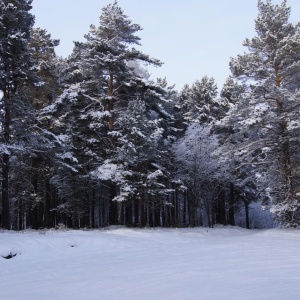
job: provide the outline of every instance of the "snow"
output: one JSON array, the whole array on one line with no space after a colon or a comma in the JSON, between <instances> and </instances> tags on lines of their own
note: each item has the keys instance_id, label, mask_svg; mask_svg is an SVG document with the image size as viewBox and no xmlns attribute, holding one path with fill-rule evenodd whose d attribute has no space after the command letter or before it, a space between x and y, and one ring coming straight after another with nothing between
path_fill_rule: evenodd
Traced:
<instances>
[{"instance_id":1,"label":"snow","mask_svg":"<svg viewBox=\"0 0 300 300\"><path fill-rule=\"evenodd\" d=\"M91 173L93 177L103 180L113 180L116 176L118 179L118 165L113 163L108 162L104 162L104 164L98 167L96 171L92 171Z\"/></svg>"},{"instance_id":2,"label":"snow","mask_svg":"<svg viewBox=\"0 0 300 300\"><path fill-rule=\"evenodd\" d=\"M300 291L300 254L300 230L248 230L235 227L208 229L204 228L184 229L139 229L111 228L107 230L34 231L14 232L0 231L0 287L2 300L13 300L92 299L119 299L125 300L139 299L148 300L158 299L169 300L178 299L225 300L276 299L299 299ZM11 253L17 255L9 259L1 258Z\"/></svg>"},{"instance_id":3,"label":"snow","mask_svg":"<svg viewBox=\"0 0 300 300\"><path fill-rule=\"evenodd\" d=\"M58 153L57 152L56 157L58 157L62 159L68 159L76 163L78 163L78 159L77 161L76 157L74 157L72 153L68 152L64 152L66 153Z\"/></svg>"},{"instance_id":4,"label":"snow","mask_svg":"<svg viewBox=\"0 0 300 300\"><path fill-rule=\"evenodd\" d=\"M95 170L90 173L93 178L101 180L111 180L114 182L120 182L118 183L124 182L124 177L129 175L130 177L131 173L129 171L125 171L123 165L119 164L111 163L110 160L105 160L107 161L104 161L102 165L101 165Z\"/></svg>"},{"instance_id":5,"label":"snow","mask_svg":"<svg viewBox=\"0 0 300 300\"><path fill-rule=\"evenodd\" d=\"M152 172L148 175L147 176L147 180L152 181L158 180L157 179L157 178L163 176L163 172L161 170L157 170L153 172Z\"/></svg>"}]
</instances>

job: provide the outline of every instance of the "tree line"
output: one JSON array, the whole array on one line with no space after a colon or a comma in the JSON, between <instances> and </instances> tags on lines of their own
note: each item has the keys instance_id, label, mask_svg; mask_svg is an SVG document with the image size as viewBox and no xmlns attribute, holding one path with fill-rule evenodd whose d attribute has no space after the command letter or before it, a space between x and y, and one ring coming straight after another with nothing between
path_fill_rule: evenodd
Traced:
<instances>
[{"instance_id":1,"label":"tree line","mask_svg":"<svg viewBox=\"0 0 300 300\"><path fill-rule=\"evenodd\" d=\"M111 225L124 225L132 227L169 227L235 225L251 228L262 228L276 226L297 227L300 221L299 150L300 25L289 22L290 10L286 1L274 5L271 0L258 0L258 15L255 21L256 36L243 42L247 52L231 59L229 63L231 74L219 92L214 79L205 76L178 91L163 78L151 79L145 66L150 64L158 67L163 63L133 47L140 45L140 25L133 23L124 13L116 1L102 8L98 26L91 25L84 42L75 42L72 52L67 59L57 56L54 48L60 44L44 29L34 27L34 16L30 13L32 0L2 0L0 4L0 42L1 194L0 215L1 227L6 229L49 228L62 224L74 228L99 228Z\"/></svg>"}]
</instances>

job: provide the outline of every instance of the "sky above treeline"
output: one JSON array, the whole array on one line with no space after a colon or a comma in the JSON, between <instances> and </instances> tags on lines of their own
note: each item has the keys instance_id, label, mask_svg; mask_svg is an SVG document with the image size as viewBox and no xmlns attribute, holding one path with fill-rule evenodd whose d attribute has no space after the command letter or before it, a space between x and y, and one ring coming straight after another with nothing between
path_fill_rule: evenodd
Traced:
<instances>
[{"instance_id":1,"label":"sky above treeline","mask_svg":"<svg viewBox=\"0 0 300 300\"><path fill-rule=\"evenodd\" d=\"M166 77L169 84L175 84L176 89L181 90L184 84L191 84L204 76L214 77L220 90L229 73L229 59L248 50L242 44L244 39L253 37L255 33L254 21L258 13L257 6L257 0L134 0L119 0L118 4L133 23L138 24L144 29L137 34L141 37L142 47L135 47L153 57L160 59L165 64L159 68L147 67L153 79L160 77ZM32 12L36 18L35 27L45 28L56 39L60 39L60 44L56 50L58 55L66 57L73 51L73 41L85 41L84 36L88 31L91 24L98 26L102 7L114 1L104 0L33 0L33 8ZM291 22L300 22L300 0L288 0L287 4L291 7ZM272 3L281 3L281 0L273 0Z\"/></svg>"}]
</instances>

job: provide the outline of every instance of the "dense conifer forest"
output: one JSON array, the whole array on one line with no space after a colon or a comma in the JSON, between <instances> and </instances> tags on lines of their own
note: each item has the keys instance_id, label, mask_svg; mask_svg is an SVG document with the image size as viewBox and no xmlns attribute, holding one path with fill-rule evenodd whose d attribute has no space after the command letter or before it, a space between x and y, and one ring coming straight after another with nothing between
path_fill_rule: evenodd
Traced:
<instances>
[{"instance_id":1,"label":"dense conifer forest","mask_svg":"<svg viewBox=\"0 0 300 300\"><path fill-rule=\"evenodd\" d=\"M255 22L256 36L244 39L245 52L228 61L231 73L222 87L218 88L214 79L206 76L186 85L179 91L164 78L151 79L147 71L146 65L160 66L163 62L135 48L140 44L139 32L142 26L133 22L115 1L102 8L98 24L91 26L83 42L75 42L73 50L67 58L57 56L54 48L60 44L44 29L34 27L34 17L31 13L32 0L1 0L0 5L0 117L1 121L0 134L1 181L0 228L16 230L50 228L62 225L73 228L99 228L111 225L123 225L131 227L184 227L226 225L237 225L248 228L267 228L276 226L297 227L300 222L300 117L300 24L292 24L289 20L291 9L284 0L281 4L273 4L271 0L258 0L258 13Z\"/></svg>"}]
</instances>

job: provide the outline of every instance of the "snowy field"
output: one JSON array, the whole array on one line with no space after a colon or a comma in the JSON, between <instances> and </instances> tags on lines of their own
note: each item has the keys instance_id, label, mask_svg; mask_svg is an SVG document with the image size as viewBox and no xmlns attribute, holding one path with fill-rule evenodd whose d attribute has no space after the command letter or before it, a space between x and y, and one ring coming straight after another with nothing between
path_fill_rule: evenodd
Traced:
<instances>
[{"instance_id":1,"label":"snowy field","mask_svg":"<svg viewBox=\"0 0 300 300\"><path fill-rule=\"evenodd\" d=\"M235 227L209 229L204 228L186 229L127 229L123 228L106 230L82 231L47 232L27 231L21 233L4 231L0 233L0 300L6 300L80 300L107 300L177 300L205 300L209 299L242 300L255 299L278 300L300 300L300 230L248 230ZM2 257L16 255L9 260Z\"/></svg>"}]
</instances>

